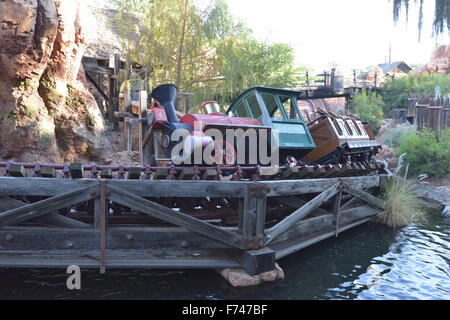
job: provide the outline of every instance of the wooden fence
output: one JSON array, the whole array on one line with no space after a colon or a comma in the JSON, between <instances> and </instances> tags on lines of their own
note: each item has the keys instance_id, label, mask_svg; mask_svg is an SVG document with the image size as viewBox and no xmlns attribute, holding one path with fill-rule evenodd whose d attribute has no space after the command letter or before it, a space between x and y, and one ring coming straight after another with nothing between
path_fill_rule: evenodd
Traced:
<instances>
[{"instance_id":1,"label":"wooden fence","mask_svg":"<svg viewBox=\"0 0 450 320\"><path fill-rule=\"evenodd\" d=\"M441 131L450 127L450 99L447 97L434 98L428 97L421 97L417 98L408 98L408 106L406 114L407 119L412 123L415 123L418 130L421 130L427 128L433 130L439 138Z\"/></svg>"}]
</instances>

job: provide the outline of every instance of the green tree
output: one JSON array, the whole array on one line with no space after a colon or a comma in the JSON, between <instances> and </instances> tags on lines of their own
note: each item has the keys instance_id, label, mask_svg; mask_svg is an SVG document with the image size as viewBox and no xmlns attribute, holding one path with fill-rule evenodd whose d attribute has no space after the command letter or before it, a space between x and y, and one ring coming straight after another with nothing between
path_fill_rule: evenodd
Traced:
<instances>
[{"instance_id":1,"label":"green tree","mask_svg":"<svg viewBox=\"0 0 450 320\"><path fill-rule=\"evenodd\" d=\"M269 44L260 42L254 39L251 31L243 22L236 19L231 15L225 0L214 0L205 8L201 9L191 0L109 0L118 8L119 13L115 21L124 40L124 46L128 60L144 65L152 72L151 77L154 85L165 82L175 83L181 90L195 93L194 103L213 98L222 102L228 102L240 91L250 86L262 85L284 87L290 86L295 82L294 53L291 46L284 44Z\"/></svg>"},{"instance_id":2,"label":"green tree","mask_svg":"<svg viewBox=\"0 0 450 320\"><path fill-rule=\"evenodd\" d=\"M357 114L364 121L368 122L376 135L381 125L383 118L383 111L384 103L381 97L377 94L373 92L367 93L364 90L363 92L354 96L351 103L352 111Z\"/></svg>"},{"instance_id":3,"label":"green tree","mask_svg":"<svg viewBox=\"0 0 450 320\"><path fill-rule=\"evenodd\" d=\"M294 85L296 81L294 63L294 53L293 48L288 45L279 43L273 44L262 43L255 40L243 40L234 38L230 38L223 41L218 49L219 65L220 74L224 77L223 85L225 92L228 93L226 100L232 99L241 89L253 86L263 86L286 87Z\"/></svg>"},{"instance_id":4,"label":"green tree","mask_svg":"<svg viewBox=\"0 0 450 320\"><path fill-rule=\"evenodd\" d=\"M450 4L449 0L435 0L435 10L433 24L433 35L436 36L442 33L446 32L450 32ZM406 15L407 20L411 1L409 0L393 0L393 17L395 22L397 22L400 16L401 9L405 7ZM414 4L419 1L418 31L419 40L420 40L423 23L423 6L424 0L414 0Z\"/></svg>"}]
</instances>

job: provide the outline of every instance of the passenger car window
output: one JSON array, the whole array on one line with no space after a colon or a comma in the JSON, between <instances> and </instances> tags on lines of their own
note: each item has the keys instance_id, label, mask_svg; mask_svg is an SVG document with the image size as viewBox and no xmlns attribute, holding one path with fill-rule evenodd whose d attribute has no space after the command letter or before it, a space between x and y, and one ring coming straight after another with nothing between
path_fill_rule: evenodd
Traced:
<instances>
[{"instance_id":1,"label":"passenger car window","mask_svg":"<svg viewBox=\"0 0 450 320\"><path fill-rule=\"evenodd\" d=\"M248 117L249 115L247 111L243 102L240 102L236 107L234 111L236 115L236 116L243 117Z\"/></svg>"},{"instance_id":2,"label":"passenger car window","mask_svg":"<svg viewBox=\"0 0 450 320\"><path fill-rule=\"evenodd\" d=\"M261 95L267 108L270 117L272 118L279 119L283 119L283 116L281 111L279 108L275 98L273 95L265 93L261 94Z\"/></svg>"},{"instance_id":3,"label":"passenger car window","mask_svg":"<svg viewBox=\"0 0 450 320\"><path fill-rule=\"evenodd\" d=\"M288 96L286 96L280 95L279 98L285 110L288 117L288 119L298 120L300 119L297 111L290 97Z\"/></svg>"},{"instance_id":4,"label":"passenger car window","mask_svg":"<svg viewBox=\"0 0 450 320\"><path fill-rule=\"evenodd\" d=\"M256 97L257 96L253 94L246 99L248 105L253 118L260 119L262 115L262 111Z\"/></svg>"}]
</instances>

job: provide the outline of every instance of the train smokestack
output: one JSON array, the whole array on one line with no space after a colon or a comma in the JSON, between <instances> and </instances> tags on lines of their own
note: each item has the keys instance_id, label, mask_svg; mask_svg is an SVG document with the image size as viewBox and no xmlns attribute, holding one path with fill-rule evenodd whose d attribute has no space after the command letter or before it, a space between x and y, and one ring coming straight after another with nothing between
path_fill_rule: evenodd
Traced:
<instances>
[{"instance_id":1,"label":"train smokestack","mask_svg":"<svg viewBox=\"0 0 450 320\"><path fill-rule=\"evenodd\" d=\"M177 96L178 89L175 85L171 84L164 84L155 88L151 93L151 97L158 101L164 107L166 115L168 121L173 123L180 122L176 114L176 110L174 104L175 100Z\"/></svg>"}]
</instances>

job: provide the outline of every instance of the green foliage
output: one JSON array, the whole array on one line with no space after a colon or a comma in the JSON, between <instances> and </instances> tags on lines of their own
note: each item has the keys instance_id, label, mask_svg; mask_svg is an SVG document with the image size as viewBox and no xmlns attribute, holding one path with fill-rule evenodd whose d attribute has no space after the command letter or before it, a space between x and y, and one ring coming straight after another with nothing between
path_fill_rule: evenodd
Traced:
<instances>
[{"instance_id":1,"label":"green foliage","mask_svg":"<svg viewBox=\"0 0 450 320\"><path fill-rule=\"evenodd\" d=\"M408 126L403 125L399 125L394 127L389 128L389 129L383 137L383 144L388 146L389 147L397 147L402 144L403 139L404 135L410 131L415 131L415 128Z\"/></svg>"},{"instance_id":2,"label":"green foliage","mask_svg":"<svg viewBox=\"0 0 450 320\"><path fill-rule=\"evenodd\" d=\"M427 74L418 76L411 74L400 78L388 80L383 91L383 99L385 103L385 107L384 111L386 115L391 113L392 109L407 108L407 100L409 95L434 95L436 86L440 86L442 95L446 95L450 93L450 78L448 75L438 74L433 74L431 75Z\"/></svg>"},{"instance_id":3,"label":"green foliage","mask_svg":"<svg viewBox=\"0 0 450 320\"><path fill-rule=\"evenodd\" d=\"M412 188L413 183L408 182L400 177L394 175L385 180L381 187L382 189L383 198L385 201L385 210L376 217L378 221L392 228L404 226L408 225L416 220L420 220L424 218L424 212L421 206L417 195Z\"/></svg>"},{"instance_id":4,"label":"green foliage","mask_svg":"<svg viewBox=\"0 0 450 320\"><path fill-rule=\"evenodd\" d=\"M352 111L358 115L362 121L368 122L372 128L375 134L377 134L379 130L382 123L383 117L383 110L384 104L382 98L374 92L366 93L364 90L363 92L354 96L351 103Z\"/></svg>"},{"instance_id":5,"label":"green foliage","mask_svg":"<svg viewBox=\"0 0 450 320\"><path fill-rule=\"evenodd\" d=\"M251 30L231 15L224 0L214 0L205 8L201 8L192 0L108 0L120 9L116 22L123 40L127 59L145 66L150 72L153 85L170 82L175 84L183 91L197 94L190 102L197 103L205 99L216 99L222 104L230 101L237 93L250 86L263 85L286 87L294 83L294 55L292 47L285 44L266 44L253 39Z\"/></svg>"},{"instance_id":6,"label":"green foliage","mask_svg":"<svg viewBox=\"0 0 450 320\"><path fill-rule=\"evenodd\" d=\"M45 131L40 134L39 142L42 147L48 147L52 145L54 140L54 133L47 131Z\"/></svg>"},{"instance_id":7,"label":"green foliage","mask_svg":"<svg viewBox=\"0 0 450 320\"><path fill-rule=\"evenodd\" d=\"M252 40L242 40L234 38L228 38L222 42L218 48L219 72L224 77L222 87L224 95L224 101L231 101L237 93L243 89L254 86L286 87L292 85L297 81L293 75L295 71L294 66L294 53L292 48L285 44L268 44Z\"/></svg>"},{"instance_id":8,"label":"green foliage","mask_svg":"<svg viewBox=\"0 0 450 320\"><path fill-rule=\"evenodd\" d=\"M442 33L450 31L450 2L447 0L435 0L435 10L433 24L433 35L437 36ZM400 14L400 10L404 7L406 12L406 19L408 19L408 15L410 3L410 0L393 0L393 13L394 21L397 22L399 18ZM419 34L419 39L420 41L422 27L423 23L423 6L424 0L420 0L419 3L418 30ZM417 0L414 0L414 3L417 3Z\"/></svg>"},{"instance_id":9,"label":"green foliage","mask_svg":"<svg viewBox=\"0 0 450 320\"><path fill-rule=\"evenodd\" d=\"M401 142L396 151L396 156L406 153L405 161L409 164L409 174L412 175L426 174L432 177L442 177L450 171L450 127L448 129L442 132L440 140L438 140L433 132L429 131L421 132L409 131L402 136Z\"/></svg>"}]
</instances>

